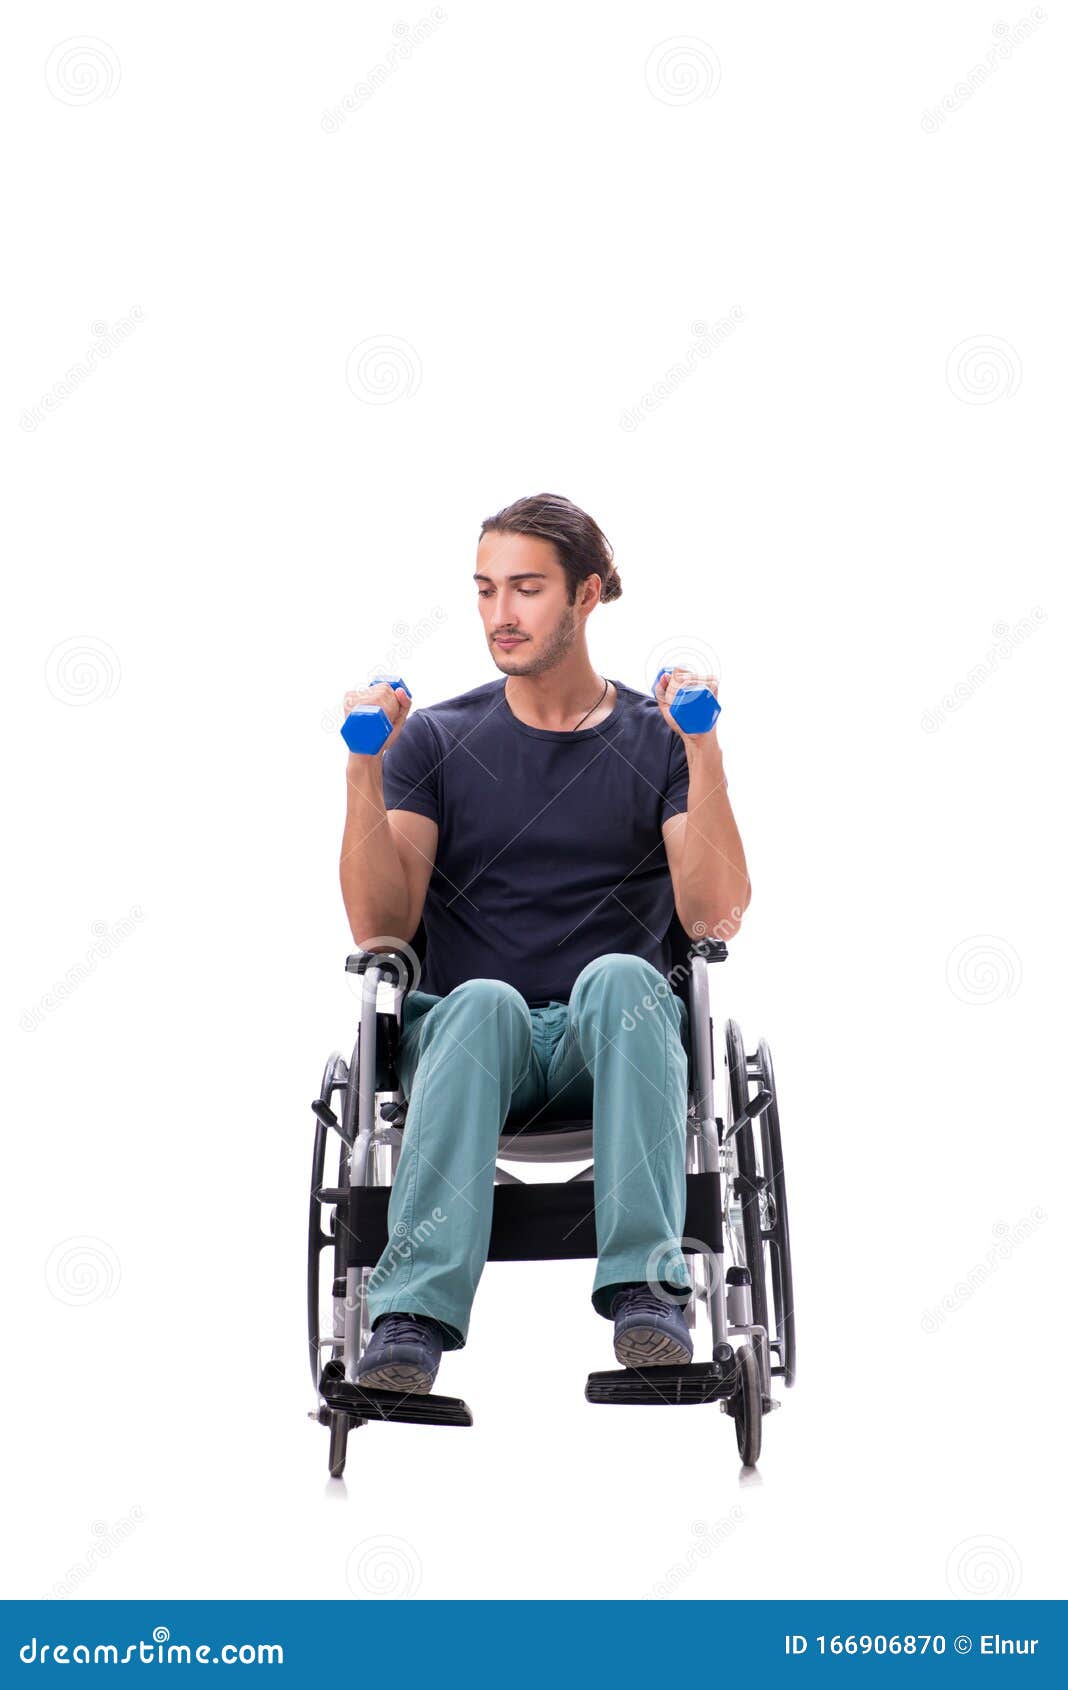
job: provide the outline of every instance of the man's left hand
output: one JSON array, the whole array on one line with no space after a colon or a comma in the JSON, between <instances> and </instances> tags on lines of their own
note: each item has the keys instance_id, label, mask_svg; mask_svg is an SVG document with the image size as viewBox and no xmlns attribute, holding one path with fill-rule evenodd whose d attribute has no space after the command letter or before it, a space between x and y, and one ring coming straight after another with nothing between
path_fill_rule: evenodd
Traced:
<instances>
[{"instance_id":1,"label":"man's left hand","mask_svg":"<svg viewBox=\"0 0 1068 1690\"><path fill-rule=\"evenodd\" d=\"M688 755L704 749L719 749L717 734L718 720L708 732L698 734L686 734L670 714L670 706L677 692L686 687L708 687L718 700L718 679L710 675L699 675L688 668L676 667L663 674L656 686L655 695L663 716L672 730L683 739Z\"/></svg>"}]
</instances>

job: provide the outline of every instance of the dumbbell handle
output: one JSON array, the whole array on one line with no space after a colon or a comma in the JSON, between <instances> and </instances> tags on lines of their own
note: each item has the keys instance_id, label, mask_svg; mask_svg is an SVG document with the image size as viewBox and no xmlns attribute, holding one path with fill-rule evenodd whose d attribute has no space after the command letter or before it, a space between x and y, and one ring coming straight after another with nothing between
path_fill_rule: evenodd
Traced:
<instances>
[{"instance_id":1,"label":"dumbbell handle","mask_svg":"<svg viewBox=\"0 0 1068 1690\"><path fill-rule=\"evenodd\" d=\"M711 730L721 712L721 706L709 687L682 686L677 689L669 708L669 713L685 734L702 734ZM671 672L671 666L661 666L651 689L654 697L662 677Z\"/></svg>"},{"instance_id":2,"label":"dumbbell handle","mask_svg":"<svg viewBox=\"0 0 1068 1690\"><path fill-rule=\"evenodd\" d=\"M347 715L340 732L351 752L364 755L376 755L390 736L394 725L380 705L370 704L358 706ZM369 685L386 682L395 690L402 688L411 698L411 691L399 675L376 675L371 678Z\"/></svg>"}]
</instances>

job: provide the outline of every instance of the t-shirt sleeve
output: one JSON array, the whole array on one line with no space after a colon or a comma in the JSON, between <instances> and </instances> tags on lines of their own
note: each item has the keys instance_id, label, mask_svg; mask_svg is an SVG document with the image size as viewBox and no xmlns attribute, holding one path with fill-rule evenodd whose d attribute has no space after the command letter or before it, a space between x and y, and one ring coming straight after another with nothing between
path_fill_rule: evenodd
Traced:
<instances>
[{"instance_id":1,"label":"t-shirt sleeve","mask_svg":"<svg viewBox=\"0 0 1068 1690\"><path fill-rule=\"evenodd\" d=\"M672 742L669 753L667 785L661 804L661 827L668 816L687 812L688 806L689 766L684 743L679 735L671 731Z\"/></svg>"},{"instance_id":2,"label":"t-shirt sleeve","mask_svg":"<svg viewBox=\"0 0 1068 1690\"><path fill-rule=\"evenodd\" d=\"M424 815L441 826L440 753L433 729L425 713L413 710L396 742L382 754L383 797L386 810L408 810Z\"/></svg>"}]
</instances>

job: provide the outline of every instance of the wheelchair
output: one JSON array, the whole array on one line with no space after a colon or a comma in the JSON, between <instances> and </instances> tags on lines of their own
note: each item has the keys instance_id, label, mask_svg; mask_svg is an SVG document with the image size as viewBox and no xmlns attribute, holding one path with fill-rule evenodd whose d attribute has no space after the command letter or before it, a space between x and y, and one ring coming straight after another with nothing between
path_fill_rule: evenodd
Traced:
<instances>
[{"instance_id":1,"label":"wheelchair","mask_svg":"<svg viewBox=\"0 0 1068 1690\"><path fill-rule=\"evenodd\" d=\"M726 943L711 939L690 940L675 915L669 935L671 968L663 986L683 997L689 1011L684 1252L695 1292L685 1309L691 1329L703 1305L712 1326L712 1360L671 1366L595 1371L588 1376L584 1398L594 1404L693 1404L716 1401L733 1420L742 1464L755 1466L761 1450L763 1418L782 1403L771 1395L772 1381L796 1382L796 1345L792 1268L776 1084L767 1040L748 1053L737 1021L724 1020L719 1075L714 1060L715 1027L710 1010L709 968L727 959ZM310 1364L319 1406L308 1415L329 1428L329 1472L343 1474L349 1431L375 1420L471 1427L474 1417L461 1398L360 1388L352 1374L370 1339L366 1282L388 1243L388 1201L401 1150L407 1105L396 1070L404 996L426 954L426 932L421 922L409 948L355 952L346 959L346 971L360 979L360 1013L351 1059L331 1053L312 1110L315 1120L310 1199L307 1305ZM543 1109L528 1121L512 1113L503 1125L495 1177L488 1261L597 1258L592 1192L593 1119L552 1118ZM502 1168L498 1163L588 1163L566 1179L539 1183ZM324 1184L327 1150L337 1136L336 1182ZM324 1250L332 1269L328 1288L323 1267ZM392 1001L383 1009L379 993L392 991Z\"/></svg>"}]
</instances>

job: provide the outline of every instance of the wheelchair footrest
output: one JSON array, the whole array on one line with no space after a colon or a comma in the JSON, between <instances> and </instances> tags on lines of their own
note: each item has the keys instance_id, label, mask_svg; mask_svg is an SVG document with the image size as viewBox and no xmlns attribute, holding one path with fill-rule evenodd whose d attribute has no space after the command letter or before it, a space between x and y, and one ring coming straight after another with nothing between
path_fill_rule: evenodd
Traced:
<instances>
[{"instance_id":1,"label":"wheelchair footrest","mask_svg":"<svg viewBox=\"0 0 1068 1690\"><path fill-rule=\"evenodd\" d=\"M465 1402L459 1398L431 1393L395 1392L365 1388L347 1381L325 1377L320 1385L321 1393L330 1409L343 1411L354 1418L441 1425L472 1426L473 1417Z\"/></svg>"},{"instance_id":2,"label":"wheelchair footrest","mask_svg":"<svg viewBox=\"0 0 1068 1690\"><path fill-rule=\"evenodd\" d=\"M585 1391L586 1401L604 1403L678 1404L702 1403L729 1397L735 1387L737 1374L735 1366L714 1362L692 1363L678 1367L660 1366L643 1369L623 1369L596 1371L589 1375Z\"/></svg>"}]
</instances>

